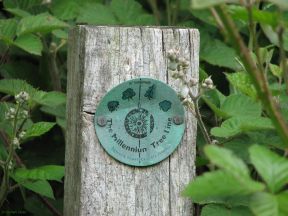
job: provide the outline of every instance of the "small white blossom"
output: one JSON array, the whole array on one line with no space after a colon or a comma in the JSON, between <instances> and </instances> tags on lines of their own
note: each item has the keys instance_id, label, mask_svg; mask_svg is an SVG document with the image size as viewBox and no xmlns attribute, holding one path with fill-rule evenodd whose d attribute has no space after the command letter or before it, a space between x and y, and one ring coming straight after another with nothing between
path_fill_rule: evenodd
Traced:
<instances>
[{"instance_id":1,"label":"small white blossom","mask_svg":"<svg viewBox=\"0 0 288 216\"><path fill-rule=\"evenodd\" d=\"M20 149L20 143L18 138L14 138L12 142L12 144L15 150L16 149Z\"/></svg>"},{"instance_id":2,"label":"small white blossom","mask_svg":"<svg viewBox=\"0 0 288 216\"><path fill-rule=\"evenodd\" d=\"M202 87L207 88L207 84L204 82L203 84L202 82Z\"/></svg>"},{"instance_id":3,"label":"small white blossom","mask_svg":"<svg viewBox=\"0 0 288 216\"><path fill-rule=\"evenodd\" d=\"M26 134L26 132L25 131L21 131L19 134L19 138L22 139Z\"/></svg>"},{"instance_id":4,"label":"small white blossom","mask_svg":"<svg viewBox=\"0 0 288 216\"><path fill-rule=\"evenodd\" d=\"M15 114L16 113L16 109L14 108L10 108L9 111L11 114Z\"/></svg>"},{"instance_id":5,"label":"small white blossom","mask_svg":"<svg viewBox=\"0 0 288 216\"><path fill-rule=\"evenodd\" d=\"M8 165L8 169L11 170L13 169L13 162L11 161L9 161Z\"/></svg>"},{"instance_id":6,"label":"small white blossom","mask_svg":"<svg viewBox=\"0 0 288 216\"><path fill-rule=\"evenodd\" d=\"M27 110L23 110L21 113L21 117L25 119L26 118L28 117L28 111Z\"/></svg>"},{"instance_id":7,"label":"small white blossom","mask_svg":"<svg viewBox=\"0 0 288 216\"><path fill-rule=\"evenodd\" d=\"M16 103L20 103L21 104L28 101L30 97L28 93L24 91L21 91L20 93L15 96Z\"/></svg>"},{"instance_id":8,"label":"small white blossom","mask_svg":"<svg viewBox=\"0 0 288 216\"><path fill-rule=\"evenodd\" d=\"M15 108L9 108L9 109L5 114L5 119L7 120L11 120L15 118L16 111Z\"/></svg>"}]
</instances>

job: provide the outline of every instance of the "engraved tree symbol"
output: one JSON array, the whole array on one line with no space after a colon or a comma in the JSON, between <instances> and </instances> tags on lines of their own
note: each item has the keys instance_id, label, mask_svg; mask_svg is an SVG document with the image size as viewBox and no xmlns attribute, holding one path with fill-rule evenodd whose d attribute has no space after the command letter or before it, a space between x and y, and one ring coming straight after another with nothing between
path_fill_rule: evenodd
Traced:
<instances>
[{"instance_id":1,"label":"engraved tree symbol","mask_svg":"<svg viewBox=\"0 0 288 216\"><path fill-rule=\"evenodd\" d=\"M160 108L162 111L167 112L171 107L172 103L171 102L167 100L163 100L163 101L159 103Z\"/></svg>"},{"instance_id":2,"label":"engraved tree symbol","mask_svg":"<svg viewBox=\"0 0 288 216\"><path fill-rule=\"evenodd\" d=\"M119 102L117 101L111 101L109 102L108 102L107 106L109 111L112 112L118 109L119 105Z\"/></svg>"},{"instance_id":3,"label":"engraved tree symbol","mask_svg":"<svg viewBox=\"0 0 288 216\"><path fill-rule=\"evenodd\" d=\"M146 96L149 100L153 98L155 87L154 83L153 85L149 87L144 96L145 98Z\"/></svg>"},{"instance_id":4,"label":"engraved tree symbol","mask_svg":"<svg viewBox=\"0 0 288 216\"><path fill-rule=\"evenodd\" d=\"M128 99L128 102L130 99L134 99L133 98L136 94L134 90L131 88L129 88L125 90L122 94L122 99L124 100Z\"/></svg>"}]
</instances>

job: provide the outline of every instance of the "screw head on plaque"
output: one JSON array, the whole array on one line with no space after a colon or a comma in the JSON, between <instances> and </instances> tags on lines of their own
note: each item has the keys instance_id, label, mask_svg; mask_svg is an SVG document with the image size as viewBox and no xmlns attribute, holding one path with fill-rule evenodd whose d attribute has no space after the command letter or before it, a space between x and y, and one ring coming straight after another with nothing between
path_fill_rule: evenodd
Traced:
<instances>
[{"instance_id":1,"label":"screw head on plaque","mask_svg":"<svg viewBox=\"0 0 288 216\"><path fill-rule=\"evenodd\" d=\"M96 134L99 141L108 154L117 160L125 164L135 166L147 166L155 164L167 158L177 147L180 143L185 129L185 113L184 108L175 91L169 86L161 81L149 78L137 78L122 83L110 90L102 99L96 109L94 120Z\"/></svg>"}]
</instances>

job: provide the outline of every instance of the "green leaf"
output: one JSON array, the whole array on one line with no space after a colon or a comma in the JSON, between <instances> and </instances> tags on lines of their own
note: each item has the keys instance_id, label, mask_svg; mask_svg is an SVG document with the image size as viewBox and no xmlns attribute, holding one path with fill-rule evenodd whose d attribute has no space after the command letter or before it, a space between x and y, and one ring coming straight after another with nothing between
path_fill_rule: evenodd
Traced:
<instances>
[{"instance_id":1,"label":"green leaf","mask_svg":"<svg viewBox=\"0 0 288 216\"><path fill-rule=\"evenodd\" d=\"M271 12L260 10L256 8L252 8L253 21L257 22L270 25L273 26L277 26L278 22L277 23L278 18L277 14ZM239 20L247 22L249 21L249 17L248 12L246 8L241 6L240 6L233 5L229 6L229 12L231 13L232 17L236 19L241 19Z\"/></svg>"},{"instance_id":2,"label":"green leaf","mask_svg":"<svg viewBox=\"0 0 288 216\"><path fill-rule=\"evenodd\" d=\"M253 145L249 150L250 155L252 164L254 165L257 171L261 176L267 184L269 189L274 193L277 192L282 189L283 186L288 183L288 160L284 157L282 157L262 146L257 145Z\"/></svg>"},{"instance_id":3,"label":"green leaf","mask_svg":"<svg viewBox=\"0 0 288 216\"><path fill-rule=\"evenodd\" d=\"M222 170L217 170L219 171L207 172L202 175L197 177L191 182L189 184L183 192L183 195L191 198L195 202L205 202L205 200L213 200L221 198L237 196L242 196L251 194L258 191L262 191L264 189L264 185L260 183L244 178L240 180L236 178Z\"/></svg>"},{"instance_id":4,"label":"green leaf","mask_svg":"<svg viewBox=\"0 0 288 216\"><path fill-rule=\"evenodd\" d=\"M19 8L25 10L26 10L33 7L41 4L42 3L43 5L43 1L41 0L4 0L4 7L7 8Z\"/></svg>"},{"instance_id":5,"label":"green leaf","mask_svg":"<svg viewBox=\"0 0 288 216\"><path fill-rule=\"evenodd\" d=\"M250 179L249 171L247 167L244 162L240 159L231 151L227 149L219 147L215 145L209 145L204 148L204 151L207 156L212 163L223 169L234 177L239 179L240 180L244 178L249 179Z\"/></svg>"},{"instance_id":6,"label":"green leaf","mask_svg":"<svg viewBox=\"0 0 288 216\"><path fill-rule=\"evenodd\" d=\"M239 1L235 0L191 0L191 5L193 9L199 9L210 8L210 7L224 3L236 3Z\"/></svg>"},{"instance_id":7,"label":"green leaf","mask_svg":"<svg viewBox=\"0 0 288 216\"><path fill-rule=\"evenodd\" d=\"M43 112L57 117L64 118L65 118L66 112L66 104L60 104L62 105L54 106L43 106L39 109Z\"/></svg>"},{"instance_id":8,"label":"green leaf","mask_svg":"<svg viewBox=\"0 0 288 216\"><path fill-rule=\"evenodd\" d=\"M202 97L202 98L205 102L212 110L217 116L226 116L225 113L220 110L220 106L223 104L226 99L226 97L220 92L216 89L212 89L214 90L207 91Z\"/></svg>"},{"instance_id":9,"label":"green leaf","mask_svg":"<svg viewBox=\"0 0 288 216\"><path fill-rule=\"evenodd\" d=\"M67 40L68 38L68 33L66 31L59 29L55 30L51 33L54 35L54 36L58 38Z\"/></svg>"},{"instance_id":10,"label":"green leaf","mask_svg":"<svg viewBox=\"0 0 288 216\"><path fill-rule=\"evenodd\" d=\"M65 28L69 26L66 23L59 20L51 15L47 13L43 13L38 15L32 16L28 16L21 19L18 25L17 31L17 35L19 36L24 34L33 33L45 33L50 32L56 29Z\"/></svg>"},{"instance_id":11,"label":"green leaf","mask_svg":"<svg viewBox=\"0 0 288 216\"><path fill-rule=\"evenodd\" d=\"M258 142L255 142L245 135L238 137L231 140L227 142L224 142L223 147L230 150L234 152L234 154L238 156L240 158L247 163L250 163L250 159L248 150L250 146Z\"/></svg>"},{"instance_id":12,"label":"green leaf","mask_svg":"<svg viewBox=\"0 0 288 216\"><path fill-rule=\"evenodd\" d=\"M54 199L54 196L52 188L49 183L48 181L44 180L29 180L20 178L13 175L10 176L15 180L13 181L15 181L26 188L34 192L52 199Z\"/></svg>"},{"instance_id":13,"label":"green leaf","mask_svg":"<svg viewBox=\"0 0 288 216\"><path fill-rule=\"evenodd\" d=\"M95 3L92 3L84 5L80 11L79 15L77 19L77 22L91 24L116 24L118 23L115 16L109 8L101 4Z\"/></svg>"},{"instance_id":14,"label":"green leaf","mask_svg":"<svg viewBox=\"0 0 288 216\"><path fill-rule=\"evenodd\" d=\"M287 216L288 214L288 204L287 206L288 200L288 192L286 189L286 191L281 193L277 195L276 196L278 204L279 210L279 216Z\"/></svg>"},{"instance_id":15,"label":"green leaf","mask_svg":"<svg viewBox=\"0 0 288 216\"><path fill-rule=\"evenodd\" d=\"M65 130L67 125L66 119L65 118L57 117L56 118L56 122L61 128Z\"/></svg>"},{"instance_id":16,"label":"green leaf","mask_svg":"<svg viewBox=\"0 0 288 216\"><path fill-rule=\"evenodd\" d=\"M273 27L269 25L262 24L260 25L263 31L266 36L270 41L273 44L279 47L279 43L278 36L277 32L273 29ZM287 52L288 50L288 31L285 27L283 35L283 47Z\"/></svg>"},{"instance_id":17,"label":"green leaf","mask_svg":"<svg viewBox=\"0 0 288 216\"><path fill-rule=\"evenodd\" d=\"M5 10L16 16L20 17L24 17L32 15L28 12L23 10L22 10L18 8L5 8Z\"/></svg>"},{"instance_id":18,"label":"green leaf","mask_svg":"<svg viewBox=\"0 0 288 216\"><path fill-rule=\"evenodd\" d=\"M13 175L18 179L38 180L53 180L61 182L61 181L64 176L64 166L51 165L48 165L39 167L33 169L19 168L15 170Z\"/></svg>"},{"instance_id":19,"label":"green leaf","mask_svg":"<svg viewBox=\"0 0 288 216\"><path fill-rule=\"evenodd\" d=\"M230 68L234 70L236 70L240 69L239 65L236 60L237 56L236 52L233 48L229 47L224 43L217 39L213 39L209 37L205 38L204 35L201 40L201 42L200 59L205 61L213 65Z\"/></svg>"},{"instance_id":20,"label":"green leaf","mask_svg":"<svg viewBox=\"0 0 288 216\"><path fill-rule=\"evenodd\" d=\"M264 145L268 147L275 147L279 149L285 150L287 147L288 146L284 144L282 140L279 136L276 130L267 130L265 131L258 131L248 132L246 133L251 141L251 143L262 145Z\"/></svg>"},{"instance_id":21,"label":"green leaf","mask_svg":"<svg viewBox=\"0 0 288 216\"><path fill-rule=\"evenodd\" d=\"M14 96L15 95L22 91L26 91L30 96L33 96L36 92L37 90L32 86L23 80L13 79L3 79L1 80L0 81L0 92L10 95Z\"/></svg>"},{"instance_id":22,"label":"green leaf","mask_svg":"<svg viewBox=\"0 0 288 216\"><path fill-rule=\"evenodd\" d=\"M39 104L52 107L58 106L62 104L66 103L66 94L61 92L53 91L49 92L39 91L35 94L34 98L35 102L36 102Z\"/></svg>"},{"instance_id":23,"label":"green leaf","mask_svg":"<svg viewBox=\"0 0 288 216\"><path fill-rule=\"evenodd\" d=\"M31 127L26 130L26 133L24 137L22 138L25 139L31 138L33 137L37 137L42 135L49 131L53 126L54 128L55 123L47 122L38 122L34 124Z\"/></svg>"},{"instance_id":24,"label":"green leaf","mask_svg":"<svg viewBox=\"0 0 288 216\"><path fill-rule=\"evenodd\" d=\"M36 36L32 34L27 34L17 37L18 38L14 41L13 45L14 45L28 52L29 53L37 55L41 55L42 50L43 48L42 43L39 37Z\"/></svg>"},{"instance_id":25,"label":"green leaf","mask_svg":"<svg viewBox=\"0 0 288 216\"><path fill-rule=\"evenodd\" d=\"M271 194L263 192L261 192L254 195L253 195L250 201L250 208L254 214L256 216L278 216L278 205L277 200L275 196Z\"/></svg>"},{"instance_id":26,"label":"green leaf","mask_svg":"<svg viewBox=\"0 0 288 216\"><path fill-rule=\"evenodd\" d=\"M254 99L258 98L257 97L257 93L255 88L248 74L244 72L236 72L238 73L226 74L227 80L237 89L244 94L248 95L249 96Z\"/></svg>"},{"instance_id":27,"label":"green leaf","mask_svg":"<svg viewBox=\"0 0 288 216\"><path fill-rule=\"evenodd\" d=\"M269 66L271 73L275 76L280 79L281 77L282 79L283 72L281 68L277 65L273 64L270 63Z\"/></svg>"},{"instance_id":28,"label":"green leaf","mask_svg":"<svg viewBox=\"0 0 288 216\"><path fill-rule=\"evenodd\" d=\"M244 95L240 94L234 94L229 96L228 96L220 108L222 112L226 114L226 116L230 117L237 116L243 116L260 117L262 111L261 106L261 104L254 101L248 97Z\"/></svg>"},{"instance_id":29,"label":"green leaf","mask_svg":"<svg viewBox=\"0 0 288 216\"><path fill-rule=\"evenodd\" d=\"M155 24L153 16L146 13L143 9L141 4L134 0L112 0L111 5L110 5L113 12L114 13L121 24L131 25L150 24Z\"/></svg>"},{"instance_id":30,"label":"green leaf","mask_svg":"<svg viewBox=\"0 0 288 216\"><path fill-rule=\"evenodd\" d=\"M51 9L53 14L58 18L62 20L71 20L76 18L78 14L80 9L80 5L75 1L71 0L62 0L60 1L52 1Z\"/></svg>"},{"instance_id":31,"label":"green leaf","mask_svg":"<svg viewBox=\"0 0 288 216\"><path fill-rule=\"evenodd\" d=\"M17 24L17 20L15 19L0 19L0 40L2 40L6 43L9 44L13 43L14 38L16 34Z\"/></svg>"},{"instance_id":32,"label":"green leaf","mask_svg":"<svg viewBox=\"0 0 288 216\"><path fill-rule=\"evenodd\" d=\"M253 131L262 130L270 130L274 129L274 127L270 119L262 117L233 117L221 123L221 127L215 127L211 129L211 134L214 136L226 138L238 135L242 133Z\"/></svg>"},{"instance_id":33,"label":"green leaf","mask_svg":"<svg viewBox=\"0 0 288 216\"><path fill-rule=\"evenodd\" d=\"M202 208L201 215L202 216L252 216L252 212L246 207L240 206L242 207L236 207L228 208L223 205L215 204L208 204L210 205L206 205Z\"/></svg>"}]
</instances>

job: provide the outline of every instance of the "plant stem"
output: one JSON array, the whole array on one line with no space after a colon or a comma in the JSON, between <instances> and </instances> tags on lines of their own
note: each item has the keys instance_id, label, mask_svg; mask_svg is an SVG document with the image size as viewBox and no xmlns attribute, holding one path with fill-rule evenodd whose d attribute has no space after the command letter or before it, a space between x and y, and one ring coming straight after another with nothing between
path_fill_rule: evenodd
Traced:
<instances>
[{"instance_id":1,"label":"plant stem","mask_svg":"<svg viewBox=\"0 0 288 216\"><path fill-rule=\"evenodd\" d=\"M191 91L189 91L189 95L192 100L194 104L195 109L195 113L197 120L198 124L203 135L205 140L208 144L212 144L212 141L206 128L201 115L198 102L199 102L200 97L199 96L195 97L193 95ZM192 112L194 111L191 106L188 106L189 108Z\"/></svg>"},{"instance_id":2,"label":"plant stem","mask_svg":"<svg viewBox=\"0 0 288 216\"><path fill-rule=\"evenodd\" d=\"M158 25L160 25L160 13L158 9L157 2L157 0L148 0L148 2L151 8L155 18L157 26Z\"/></svg>"},{"instance_id":3,"label":"plant stem","mask_svg":"<svg viewBox=\"0 0 288 216\"><path fill-rule=\"evenodd\" d=\"M176 7L175 8L173 7L172 19L171 24L174 25L177 23L178 19L178 14L180 6L180 0L176 0L176 3L172 5Z\"/></svg>"},{"instance_id":4,"label":"plant stem","mask_svg":"<svg viewBox=\"0 0 288 216\"><path fill-rule=\"evenodd\" d=\"M171 25L171 11L170 4L170 0L166 0L166 7L167 19L168 25Z\"/></svg>"},{"instance_id":5,"label":"plant stem","mask_svg":"<svg viewBox=\"0 0 288 216\"><path fill-rule=\"evenodd\" d=\"M225 5L221 4L218 8L220 9L218 11L223 23L226 28L229 35L232 40L232 42L238 52L247 71L250 75L252 81L256 89L260 99L264 107L268 113L276 129L284 143L288 146L288 127L280 111L278 106L277 106L269 89L268 83L265 77L264 73L261 69L261 67L258 68L254 61L239 32L234 22L231 17L228 13Z\"/></svg>"},{"instance_id":6,"label":"plant stem","mask_svg":"<svg viewBox=\"0 0 288 216\"><path fill-rule=\"evenodd\" d=\"M41 196L42 195L36 194L39 200L53 213L53 215L61 216L61 213L54 207L53 206L49 201ZM25 168L25 165L15 151L14 152L14 158L17 165L22 167ZM0 130L0 134L3 140L6 145L7 148L9 146L9 142L8 139L7 139L5 134L1 131Z\"/></svg>"},{"instance_id":7,"label":"plant stem","mask_svg":"<svg viewBox=\"0 0 288 216\"><path fill-rule=\"evenodd\" d=\"M13 158L14 150L13 141L17 134L17 125L18 115L20 108L20 104L17 104L16 111L13 123L13 131L12 136L9 143L9 151L8 156L5 162L3 172L3 177L0 190L0 207L2 206L5 200L9 190L9 167Z\"/></svg>"}]
</instances>

